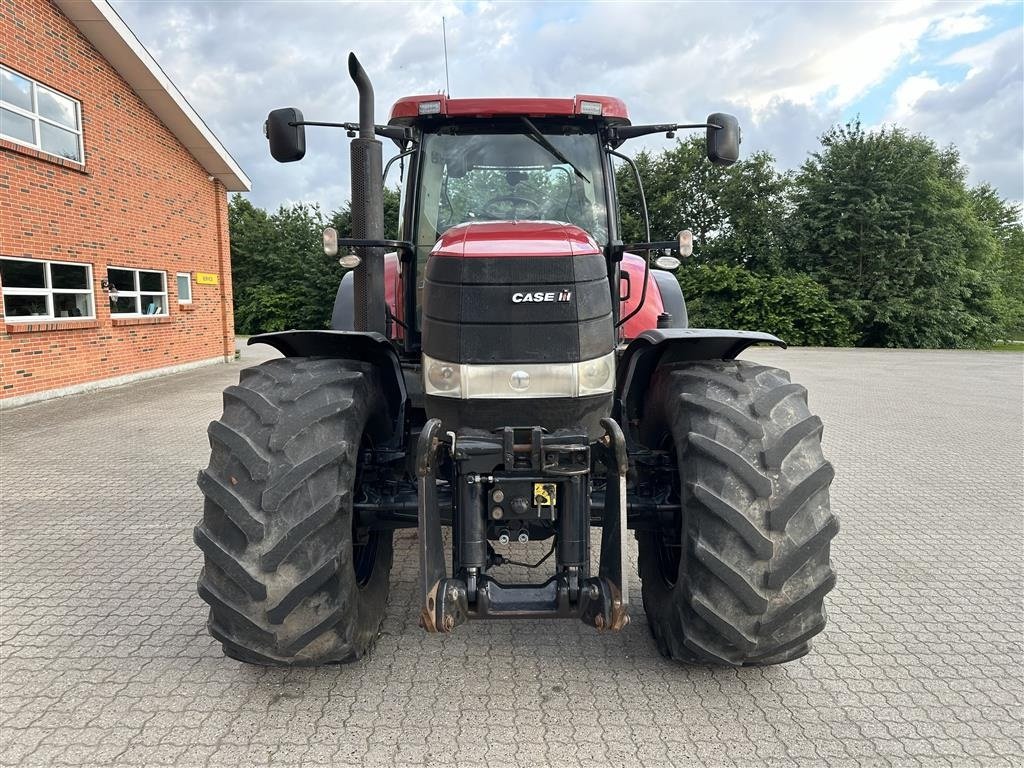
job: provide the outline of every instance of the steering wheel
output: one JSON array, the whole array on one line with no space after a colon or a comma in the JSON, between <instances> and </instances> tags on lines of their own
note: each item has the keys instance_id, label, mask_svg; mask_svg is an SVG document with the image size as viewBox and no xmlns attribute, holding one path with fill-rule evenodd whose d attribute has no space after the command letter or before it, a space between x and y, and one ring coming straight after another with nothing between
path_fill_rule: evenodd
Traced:
<instances>
[{"instance_id":1,"label":"steering wheel","mask_svg":"<svg viewBox=\"0 0 1024 768\"><path fill-rule=\"evenodd\" d=\"M492 198L485 204L481 212L483 216L493 219L505 218L511 214L511 218L519 218L518 213L522 207L528 218L541 218L542 210L540 204L532 199L516 195L504 195Z\"/></svg>"}]
</instances>

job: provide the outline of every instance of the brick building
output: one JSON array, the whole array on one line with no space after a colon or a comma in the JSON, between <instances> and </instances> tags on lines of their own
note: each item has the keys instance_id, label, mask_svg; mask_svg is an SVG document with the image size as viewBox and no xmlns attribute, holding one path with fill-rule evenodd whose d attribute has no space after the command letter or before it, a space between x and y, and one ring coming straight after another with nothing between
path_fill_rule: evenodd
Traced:
<instances>
[{"instance_id":1,"label":"brick building","mask_svg":"<svg viewBox=\"0 0 1024 768\"><path fill-rule=\"evenodd\" d=\"M10 405L231 358L234 352L226 194L250 188L245 174L105 0L0 0L0 289L3 313L0 323L0 405Z\"/></svg>"}]
</instances>

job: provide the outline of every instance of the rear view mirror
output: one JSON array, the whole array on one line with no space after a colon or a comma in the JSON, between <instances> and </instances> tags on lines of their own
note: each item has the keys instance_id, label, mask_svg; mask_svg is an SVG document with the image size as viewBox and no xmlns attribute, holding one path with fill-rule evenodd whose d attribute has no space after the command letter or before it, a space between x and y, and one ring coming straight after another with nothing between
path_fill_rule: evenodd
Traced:
<instances>
[{"instance_id":1,"label":"rear view mirror","mask_svg":"<svg viewBox=\"0 0 1024 768\"><path fill-rule=\"evenodd\" d=\"M305 141L302 111L295 108L281 108L270 112L264 126L264 131L270 145L271 154L276 161L284 163L301 160L305 153Z\"/></svg>"},{"instance_id":2,"label":"rear view mirror","mask_svg":"<svg viewBox=\"0 0 1024 768\"><path fill-rule=\"evenodd\" d=\"M739 146L741 142L741 133L737 118L731 115L723 113L712 113L707 119L706 149L708 158L713 164L725 166L735 163L739 157Z\"/></svg>"}]
</instances>

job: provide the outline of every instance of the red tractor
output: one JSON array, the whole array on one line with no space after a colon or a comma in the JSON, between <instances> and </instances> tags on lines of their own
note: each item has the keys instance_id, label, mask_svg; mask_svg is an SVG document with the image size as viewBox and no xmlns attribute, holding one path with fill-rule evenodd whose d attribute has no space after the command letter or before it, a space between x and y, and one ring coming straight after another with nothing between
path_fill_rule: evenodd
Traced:
<instances>
[{"instance_id":1,"label":"red tractor","mask_svg":"<svg viewBox=\"0 0 1024 768\"><path fill-rule=\"evenodd\" d=\"M403 98L394 105L387 125L375 125L371 82L353 54L348 67L360 94L360 123L308 123L297 109L274 110L265 124L272 155L283 163L303 158L305 125L337 125L350 131L352 166L352 239L325 230L325 251L349 268L339 287L330 330L295 330L252 337L285 356L242 371L239 384L225 389L223 417L210 425L211 460L198 479L206 504L194 538L206 557L198 592L211 607L208 628L230 657L257 664L304 665L351 661L368 652L377 637L387 603L394 529L418 528L420 624L428 632L449 632L470 619L576 618L607 632L626 626L631 595L627 535L636 533L644 611L661 653L677 661L733 665L776 664L800 657L827 622L823 599L836 582L828 554L839 524L828 508L833 469L821 453L822 422L808 410L806 391L783 370L735 359L750 344L785 344L768 333L688 328L684 299L673 271L692 247L686 231L677 241L622 244L612 159L626 139L705 127L709 161L725 165L737 160L741 133L734 117L713 113L704 125L631 125L624 103L614 98L453 99L438 95ZM404 171L399 240L384 240L382 146L377 136L396 142ZM525 584L496 578L492 570L509 562L510 544L547 541L554 575ZM591 526L601 528L596 572L592 567ZM446 557L441 526L451 527L450 561Z\"/></svg>"}]
</instances>

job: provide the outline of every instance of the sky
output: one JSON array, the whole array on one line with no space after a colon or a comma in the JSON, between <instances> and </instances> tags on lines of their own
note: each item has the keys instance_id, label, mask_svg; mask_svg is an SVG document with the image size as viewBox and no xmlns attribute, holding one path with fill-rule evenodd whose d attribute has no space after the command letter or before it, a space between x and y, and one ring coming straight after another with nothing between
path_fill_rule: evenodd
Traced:
<instances>
[{"instance_id":1,"label":"sky","mask_svg":"<svg viewBox=\"0 0 1024 768\"><path fill-rule=\"evenodd\" d=\"M328 213L349 200L348 138L339 129L307 128L307 158L284 166L271 160L261 127L270 108L298 106L307 120L356 121L357 93L347 74L347 52L355 51L375 84L377 123L385 122L392 103L401 96L445 90L441 25L446 18L451 96L571 96L579 92L613 95L625 99L633 122L702 122L711 111L736 113L743 128L743 152L770 151L781 170L797 169L831 125L858 118L868 128L897 125L959 148L972 184L989 183L1011 202L1024 200L1024 2L1007 2L661 2L459 2L375 3L112 0L112 4L252 180L251 202L267 209L301 201L318 203ZM668 146L663 136L627 142L625 151Z\"/></svg>"}]
</instances>

